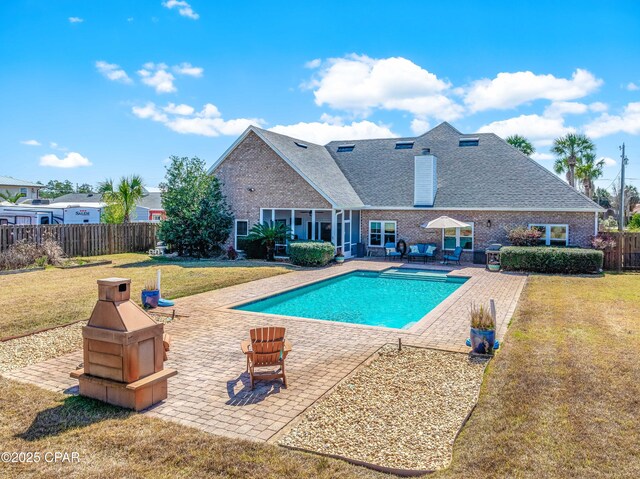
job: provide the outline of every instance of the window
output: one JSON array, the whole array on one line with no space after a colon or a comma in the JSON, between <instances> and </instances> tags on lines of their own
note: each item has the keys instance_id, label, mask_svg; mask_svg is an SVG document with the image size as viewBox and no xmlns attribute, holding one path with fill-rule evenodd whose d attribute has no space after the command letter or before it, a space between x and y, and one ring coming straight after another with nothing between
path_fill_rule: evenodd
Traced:
<instances>
[{"instance_id":1,"label":"window","mask_svg":"<svg viewBox=\"0 0 640 479\"><path fill-rule=\"evenodd\" d=\"M445 228L443 234L443 250L452 250L459 246L463 248L466 251L473 251L474 247L474 230L473 223L469 223L470 227L454 228Z\"/></svg>"},{"instance_id":2,"label":"window","mask_svg":"<svg viewBox=\"0 0 640 479\"><path fill-rule=\"evenodd\" d=\"M529 228L539 230L542 234L539 244L549 246L564 246L568 245L568 225L548 224L533 224L528 226Z\"/></svg>"},{"instance_id":3,"label":"window","mask_svg":"<svg viewBox=\"0 0 640 479\"><path fill-rule=\"evenodd\" d=\"M412 149L414 144L414 142L412 141L406 141L402 142L396 142L395 147L395 149Z\"/></svg>"},{"instance_id":4,"label":"window","mask_svg":"<svg viewBox=\"0 0 640 479\"><path fill-rule=\"evenodd\" d=\"M153 213L151 218L153 222L154 221L160 221L162 220L162 216L161 214L157 214Z\"/></svg>"},{"instance_id":5,"label":"window","mask_svg":"<svg viewBox=\"0 0 640 479\"><path fill-rule=\"evenodd\" d=\"M338 146L337 151L338 152L352 152L355 146L356 145L352 144L350 145L342 145Z\"/></svg>"},{"instance_id":6,"label":"window","mask_svg":"<svg viewBox=\"0 0 640 479\"><path fill-rule=\"evenodd\" d=\"M397 225L396 221L369 221L369 247L382 247L387 243L396 243L397 231Z\"/></svg>"},{"instance_id":7,"label":"window","mask_svg":"<svg viewBox=\"0 0 640 479\"><path fill-rule=\"evenodd\" d=\"M28 193L28 188L20 188L20 193L24 196L26 197Z\"/></svg>"},{"instance_id":8,"label":"window","mask_svg":"<svg viewBox=\"0 0 640 479\"><path fill-rule=\"evenodd\" d=\"M479 138L461 138L459 141L459 146L462 147L471 147L478 146L479 144Z\"/></svg>"},{"instance_id":9,"label":"window","mask_svg":"<svg viewBox=\"0 0 640 479\"><path fill-rule=\"evenodd\" d=\"M249 233L248 226L248 220L235 220L235 249L238 250L238 239L241 239L247 237Z\"/></svg>"},{"instance_id":10,"label":"window","mask_svg":"<svg viewBox=\"0 0 640 479\"><path fill-rule=\"evenodd\" d=\"M307 149L307 145L299 142L294 142L296 146L300 147L301 148Z\"/></svg>"}]
</instances>

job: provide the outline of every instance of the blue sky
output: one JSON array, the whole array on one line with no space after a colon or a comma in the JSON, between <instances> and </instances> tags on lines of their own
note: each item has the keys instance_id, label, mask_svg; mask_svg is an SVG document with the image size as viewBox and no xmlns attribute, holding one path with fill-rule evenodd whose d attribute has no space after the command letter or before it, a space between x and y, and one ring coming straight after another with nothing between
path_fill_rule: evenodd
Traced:
<instances>
[{"instance_id":1,"label":"blue sky","mask_svg":"<svg viewBox=\"0 0 640 479\"><path fill-rule=\"evenodd\" d=\"M503 136L518 132L535 141L538 161L551 168L549 145L553 138L571 131L586 132L596 141L599 156L608 158L604 178L598 185L608 187L620 169L618 144L626 142L630 178L640 178L640 2L599 2L475 2L214 2L201 0L95 1L1 1L0 6L0 99L3 117L0 133L0 173L30 180L68 179L83 184L137 172L153 187L162 180L168 155L199 156L211 164L251 122L311 141L418 134L446 119L462 132L493 131Z\"/></svg>"}]
</instances>

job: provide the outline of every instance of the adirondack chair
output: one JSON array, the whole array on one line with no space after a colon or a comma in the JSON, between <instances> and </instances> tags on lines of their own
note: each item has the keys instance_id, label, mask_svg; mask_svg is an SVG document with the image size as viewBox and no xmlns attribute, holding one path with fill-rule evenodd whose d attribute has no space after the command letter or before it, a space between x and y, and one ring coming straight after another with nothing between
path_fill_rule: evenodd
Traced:
<instances>
[{"instance_id":1,"label":"adirondack chair","mask_svg":"<svg viewBox=\"0 0 640 479\"><path fill-rule=\"evenodd\" d=\"M252 391L256 380L271 380L281 378L285 389L287 386L285 368L285 361L287 354L291 351L292 347L291 343L284 339L285 333L285 328L281 327L265 327L250 330L250 339L241 342L241 350L245 353L247 361L247 371L249 372L251 380L251 387ZM265 372L256 371L256 368L270 368L270 370ZM273 367L280 367L278 371L273 371Z\"/></svg>"}]
</instances>

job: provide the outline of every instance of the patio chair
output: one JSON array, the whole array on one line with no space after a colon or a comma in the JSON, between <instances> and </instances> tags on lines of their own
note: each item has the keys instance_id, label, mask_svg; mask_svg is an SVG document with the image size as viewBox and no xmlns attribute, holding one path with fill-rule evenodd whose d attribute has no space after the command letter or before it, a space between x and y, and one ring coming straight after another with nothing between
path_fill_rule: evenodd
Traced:
<instances>
[{"instance_id":1,"label":"patio chair","mask_svg":"<svg viewBox=\"0 0 640 479\"><path fill-rule=\"evenodd\" d=\"M422 259L425 264L428 258L429 259L435 260L437 252L437 247L435 243L421 243L414 245L409 246L409 252L407 256L410 263L414 259ZM410 250L414 249L414 251Z\"/></svg>"},{"instance_id":2,"label":"patio chair","mask_svg":"<svg viewBox=\"0 0 640 479\"><path fill-rule=\"evenodd\" d=\"M390 242L385 244L385 258L388 259L401 259L402 257L402 253L396 250L396 244L392 242Z\"/></svg>"},{"instance_id":3,"label":"patio chair","mask_svg":"<svg viewBox=\"0 0 640 479\"><path fill-rule=\"evenodd\" d=\"M285 371L285 360L292 347L291 343L284 339L285 333L285 328L281 327L264 327L250 330L250 340L241 341L241 349L246 356L247 364L247 371L249 372L251 381L251 391L254 387L255 381L260 380L265 380L282 379L284 387L287 387ZM256 368L270 368L270 370L265 372L256 371ZM274 372L274 367L279 367L279 370Z\"/></svg>"},{"instance_id":4,"label":"patio chair","mask_svg":"<svg viewBox=\"0 0 640 479\"><path fill-rule=\"evenodd\" d=\"M459 246L455 248L453 253L449 255L450 254L446 254L443 256L444 260L444 264L448 264L449 261L455 261L459 266L460 262L461 256L463 249L463 248Z\"/></svg>"}]
</instances>

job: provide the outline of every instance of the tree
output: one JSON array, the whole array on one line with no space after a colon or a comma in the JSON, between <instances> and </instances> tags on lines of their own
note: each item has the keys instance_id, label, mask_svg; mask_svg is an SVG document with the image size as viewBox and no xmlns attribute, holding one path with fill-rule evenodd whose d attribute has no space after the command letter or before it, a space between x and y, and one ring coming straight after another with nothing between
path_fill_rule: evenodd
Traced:
<instances>
[{"instance_id":1,"label":"tree","mask_svg":"<svg viewBox=\"0 0 640 479\"><path fill-rule=\"evenodd\" d=\"M625 188L624 215L625 219L629 217L630 212L632 212L639 203L640 205L640 194L635 186L631 185L626 185ZM611 206L619 212L620 210L620 195L619 186L613 185L613 191L611 197Z\"/></svg>"},{"instance_id":2,"label":"tree","mask_svg":"<svg viewBox=\"0 0 640 479\"><path fill-rule=\"evenodd\" d=\"M13 194L8 190L5 190L5 193L0 192L0 200L1 200L16 204L21 197L27 196L23 193L20 193L20 192Z\"/></svg>"},{"instance_id":3,"label":"tree","mask_svg":"<svg viewBox=\"0 0 640 479\"><path fill-rule=\"evenodd\" d=\"M250 231L248 237L249 240L258 240L267 247L267 261L273 261L274 259L275 244L279 241L284 241L287 236L291 234L291 228L285 224L277 222L273 224L265 221L264 223L254 225Z\"/></svg>"},{"instance_id":4,"label":"tree","mask_svg":"<svg viewBox=\"0 0 640 479\"><path fill-rule=\"evenodd\" d=\"M166 173L165 180L160 186L162 191L162 204L168 218L160 222L159 237L181 255L207 257L219 253L230 235L233 223L233 217L221 189L218 179L207 173L204 161L196 157L191 158L172 156Z\"/></svg>"},{"instance_id":5,"label":"tree","mask_svg":"<svg viewBox=\"0 0 640 479\"><path fill-rule=\"evenodd\" d=\"M68 179L62 182L57 180L51 180L40 190L39 195L42 198L56 198L66 194L74 193L75 190L73 185Z\"/></svg>"},{"instance_id":6,"label":"tree","mask_svg":"<svg viewBox=\"0 0 640 479\"><path fill-rule=\"evenodd\" d=\"M608 209L611 208L611 195L608 190L600 187L596 187L593 197L594 201L604 208Z\"/></svg>"},{"instance_id":7,"label":"tree","mask_svg":"<svg viewBox=\"0 0 640 479\"><path fill-rule=\"evenodd\" d=\"M557 158L554 164L554 171L558 174L566 173L566 177L568 182L572 187L576 188L575 177L575 169L578 164L582 162L584 155L590 153L595 153L595 145L586 135L570 133L563 137L555 138L551 151Z\"/></svg>"},{"instance_id":8,"label":"tree","mask_svg":"<svg viewBox=\"0 0 640 479\"><path fill-rule=\"evenodd\" d=\"M88 194L93 192L93 186L89 184L85 183L83 183L76 188L76 193Z\"/></svg>"},{"instance_id":9,"label":"tree","mask_svg":"<svg viewBox=\"0 0 640 479\"><path fill-rule=\"evenodd\" d=\"M506 138L506 142L517 149L521 151L525 155L530 157L536 151L533 145L528 139L523 136L515 134L510 136Z\"/></svg>"},{"instance_id":10,"label":"tree","mask_svg":"<svg viewBox=\"0 0 640 479\"><path fill-rule=\"evenodd\" d=\"M115 187L112 179L108 179L98 185L98 192L102 194L102 199L107 205L107 209L113 208L112 213L117 213L119 208L122 213L122 223L129 223L131 215L135 210L136 204L144 195L143 181L141 177L137 175L133 175L129 177L121 177L119 182Z\"/></svg>"},{"instance_id":11,"label":"tree","mask_svg":"<svg viewBox=\"0 0 640 479\"><path fill-rule=\"evenodd\" d=\"M585 153L581 160L576 166L575 172L576 178L581 181L584 194L590 198L592 197L594 189L594 181L603 175L604 159L597 161L594 153Z\"/></svg>"},{"instance_id":12,"label":"tree","mask_svg":"<svg viewBox=\"0 0 640 479\"><path fill-rule=\"evenodd\" d=\"M630 219L628 224L628 228L631 230L640 230L640 213L635 213Z\"/></svg>"}]
</instances>

